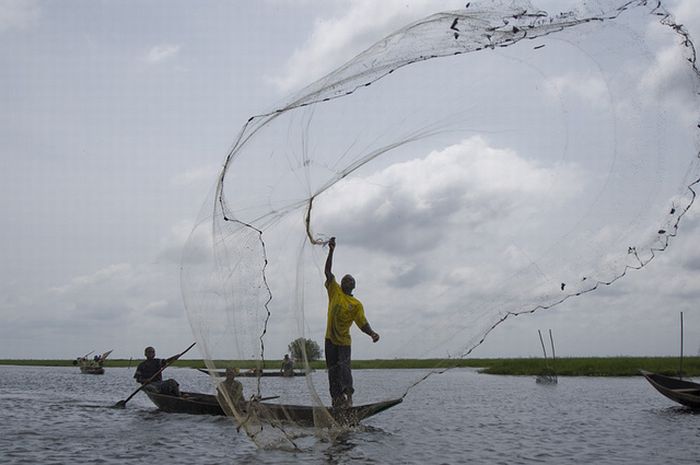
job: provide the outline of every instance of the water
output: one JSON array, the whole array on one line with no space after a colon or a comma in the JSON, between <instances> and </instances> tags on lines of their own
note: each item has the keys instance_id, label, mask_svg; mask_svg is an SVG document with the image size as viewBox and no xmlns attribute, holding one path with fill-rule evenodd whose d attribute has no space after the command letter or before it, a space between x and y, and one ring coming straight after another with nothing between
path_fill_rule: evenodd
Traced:
<instances>
[{"instance_id":1,"label":"water","mask_svg":"<svg viewBox=\"0 0 700 465\"><path fill-rule=\"evenodd\" d=\"M700 462L697 444L700 433L700 416L662 397L642 378L560 378L558 386L537 385L532 377L485 376L468 369L455 370L430 378L410 392L403 404L365 421L363 428L348 432L334 442L317 441L302 451L259 450L225 417L159 413L144 394L138 393L123 410L106 408L125 398L137 387L131 378L134 368L108 368L104 376L82 375L76 367L55 368L0 366L0 464L160 463L177 464L386 464L458 464L462 463L511 464L547 463L552 464L679 464ZM357 370L357 388L382 382L392 386L416 375L409 370ZM169 368L167 376L177 379L184 390L213 392L208 377L194 370ZM296 382L300 390L304 387L303 378L281 380L289 391Z\"/></svg>"}]
</instances>

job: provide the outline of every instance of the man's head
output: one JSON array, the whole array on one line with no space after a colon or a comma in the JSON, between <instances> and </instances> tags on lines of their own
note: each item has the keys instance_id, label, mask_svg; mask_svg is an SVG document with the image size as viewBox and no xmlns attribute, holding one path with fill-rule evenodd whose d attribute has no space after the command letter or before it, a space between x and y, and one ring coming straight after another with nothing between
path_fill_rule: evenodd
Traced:
<instances>
[{"instance_id":1,"label":"man's head","mask_svg":"<svg viewBox=\"0 0 700 465\"><path fill-rule=\"evenodd\" d=\"M237 376L239 372L237 368L228 367L230 368L226 368L225 375L226 373L226 379L232 380L233 379Z\"/></svg>"},{"instance_id":2,"label":"man's head","mask_svg":"<svg viewBox=\"0 0 700 465\"><path fill-rule=\"evenodd\" d=\"M149 346L145 348L144 353L147 359L149 359L149 360L154 358L156 353L154 348L150 346Z\"/></svg>"},{"instance_id":3,"label":"man's head","mask_svg":"<svg viewBox=\"0 0 700 465\"><path fill-rule=\"evenodd\" d=\"M352 292L355 288L356 284L355 280L351 275L347 274L341 279L341 288L344 293L348 295L352 295Z\"/></svg>"}]
</instances>

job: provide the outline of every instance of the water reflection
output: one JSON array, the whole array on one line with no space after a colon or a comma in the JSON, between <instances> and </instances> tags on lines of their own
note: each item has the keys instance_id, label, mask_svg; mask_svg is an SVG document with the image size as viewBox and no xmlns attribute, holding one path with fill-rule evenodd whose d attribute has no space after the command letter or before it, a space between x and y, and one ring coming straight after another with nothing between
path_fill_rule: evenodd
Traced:
<instances>
[{"instance_id":1,"label":"water reflection","mask_svg":"<svg viewBox=\"0 0 700 465\"><path fill-rule=\"evenodd\" d=\"M343 433L333 440L332 444L323 451L323 455L325 458L325 462L329 465L339 465L345 461L357 444L351 439L351 433L347 433Z\"/></svg>"},{"instance_id":2,"label":"water reflection","mask_svg":"<svg viewBox=\"0 0 700 465\"><path fill-rule=\"evenodd\" d=\"M663 408L659 408L651 410L651 412L659 416L664 418L668 418L672 419L679 416L700 416L700 410L694 410L686 407L680 406L673 406L671 407Z\"/></svg>"}]
</instances>

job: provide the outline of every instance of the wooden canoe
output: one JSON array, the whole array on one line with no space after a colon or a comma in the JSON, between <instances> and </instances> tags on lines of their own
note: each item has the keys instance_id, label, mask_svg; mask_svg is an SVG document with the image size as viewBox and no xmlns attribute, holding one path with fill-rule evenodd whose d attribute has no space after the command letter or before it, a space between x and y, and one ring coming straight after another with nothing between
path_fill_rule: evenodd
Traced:
<instances>
[{"instance_id":1,"label":"wooden canoe","mask_svg":"<svg viewBox=\"0 0 700 465\"><path fill-rule=\"evenodd\" d=\"M682 405L695 409L700 409L700 384L688 381L640 370L641 373L655 389L668 398Z\"/></svg>"},{"instance_id":2,"label":"wooden canoe","mask_svg":"<svg viewBox=\"0 0 700 465\"><path fill-rule=\"evenodd\" d=\"M181 392L180 397L143 390L152 402L162 411L174 413L225 415L224 411L219 404L215 395L189 392ZM314 407L310 406L277 404L265 402L259 402L254 406L261 411L261 417L284 422L293 422L303 426L314 426ZM338 422L345 425L354 425L365 419L388 409L402 402L401 398L357 406L344 409L328 408L329 413ZM246 407L252 403L246 403Z\"/></svg>"},{"instance_id":3,"label":"wooden canoe","mask_svg":"<svg viewBox=\"0 0 700 465\"><path fill-rule=\"evenodd\" d=\"M304 372L295 371L293 374L284 374L279 371L263 371L260 373L260 377L296 377L305 376ZM210 374L219 377L226 377L225 370L212 370L197 368L197 370L201 372L206 374ZM242 371L235 375L238 377L257 377L259 373L252 371Z\"/></svg>"},{"instance_id":4,"label":"wooden canoe","mask_svg":"<svg viewBox=\"0 0 700 465\"><path fill-rule=\"evenodd\" d=\"M105 373L105 371L103 367L99 366L93 366L81 365L80 367L81 373L86 374L93 374L100 375Z\"/></svg>"}]
</instances>

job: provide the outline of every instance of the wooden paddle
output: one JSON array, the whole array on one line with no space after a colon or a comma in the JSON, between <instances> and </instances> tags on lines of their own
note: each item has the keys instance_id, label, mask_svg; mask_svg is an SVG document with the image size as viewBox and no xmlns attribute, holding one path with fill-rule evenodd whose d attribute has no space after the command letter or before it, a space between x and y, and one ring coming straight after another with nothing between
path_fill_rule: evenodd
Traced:
<instances>
[{"instance_id":1,"label":"wooden paddle","mask_svg":"<svg viewBox=\"0 0 700 465\"><path fill-rule=\"evenodd\" d=\"M192 348L196 343L196 341L185 350L179 354L175 356L170 358L168 362L157 372L153 375L135 391L127 398L125 400L121 400L114 405L113 408L125 408L127 402L132 398L154 379L176 360L178 359Z\"/></svg>"},{"instance_id":2,"label":"wooden paddle","mask_svg":"<svg viewBox=\"0 0 700 465\"><path fill-rule=\"evenodd\" d=\"M196 368L196 370L206 374L210 375L213 374L206 369Z\"/></svg>"}]
</instances>

